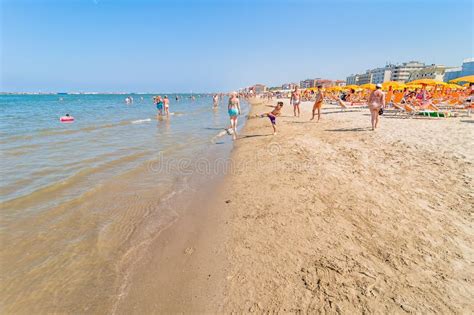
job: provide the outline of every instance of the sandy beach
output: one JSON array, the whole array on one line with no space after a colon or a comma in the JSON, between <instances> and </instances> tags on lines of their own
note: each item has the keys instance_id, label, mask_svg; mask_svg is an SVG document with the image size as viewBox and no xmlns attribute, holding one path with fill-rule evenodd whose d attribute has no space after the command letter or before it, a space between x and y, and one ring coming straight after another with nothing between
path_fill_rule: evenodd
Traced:
<instances>
[{"instance_id":1,"label":"sandy beach","mask_svg":"<svg viewBox=\"0 0 474 315\"><path fill-rule=\"evenodd\" d=\"M132 296L133 304L125 300L118 313L164 312L205 313L225 312L342 313L468 313L473 309L474 291L472 204L473 150L473 119L466 117L451 119L408 119L383 117L380 128L375 132L370 131L370 118L366 109L352 112L342 112L337 108L325 105L321 122L309 122L311 103L303 103L301 118L295 118L286 99L282 118L278 118L278 134L273 136L268 118L249 119L232 155L232 170L215 189L214 199L208 191L202 201L196 200L194 214L184 217L166 232L154 249L158 260L154 261L155 272L144 269L142 280L133 282L148 289L146 296ZM252 114L268 111L267 102L253 101Z\"/></svg>"},{"instance_id":2,"label":"sandy beach","mask_svg":"<svg viewBox=\"0 0 474 315\"><path fill-rule=\"evenodd\" d=\"M237 142L233 157L239 166L228 180L218 201L229 216L229 238L225 247L228 259L226 296L222 310L241 312L260 312L401 313L406 312L429 313L468 313L474 308L473 227L473 165L474 121L467 117L444 120L432 119L409 119L382 117L380 128L375 132L370 131L369 111L343 112L334 107L325 105L321 122L309 122L311 103L303 103L301 118L292 117L292 110L286 101L282 118L278 118L279 135L271 136L271 126L267 118L249 120L241 139ZM269 108L254 102L253 113L264 113Z\"/></svg>"}]
</instances>

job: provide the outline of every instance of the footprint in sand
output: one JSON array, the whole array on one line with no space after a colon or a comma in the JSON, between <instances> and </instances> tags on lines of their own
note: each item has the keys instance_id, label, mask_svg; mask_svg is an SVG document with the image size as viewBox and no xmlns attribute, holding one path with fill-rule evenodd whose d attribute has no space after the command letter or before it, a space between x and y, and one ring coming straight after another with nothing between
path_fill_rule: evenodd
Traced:
<instances>
[{"instance_id":1,"label":"footprint in sand","mask_svg":"<svg viewBox=\"0 0 474 315\"><path fill-rule=\"evenodd\" d=\"M192 255L195 249L193 247L189 247L185 249L184 253L187 255Z\"/></svg>"}]
</instances>

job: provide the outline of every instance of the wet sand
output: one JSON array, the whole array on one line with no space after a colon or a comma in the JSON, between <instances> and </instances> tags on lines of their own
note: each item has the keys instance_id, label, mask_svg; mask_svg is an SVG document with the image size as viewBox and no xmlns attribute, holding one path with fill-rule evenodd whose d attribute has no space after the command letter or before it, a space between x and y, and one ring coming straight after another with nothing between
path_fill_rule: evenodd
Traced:
<instances>
[{"instance_id":1,"label":"wet sand","mask_svg":"<svg viewBox=\"0 0 474 315\"><path fill-rule=\"evenodd\" d=\"M277 118L278 134L273 136L268 118L250 119L235 146L232 156L234 169L222 182L201 194L201 200L195 200L192 212L163 233L150 252L152 265L143 266L136 282L142 287L135 291L131 286L129 297L117 308L117 313L182 312L186 313L275 312L382 313L469 313L474 307L473 195L474 120L464 117L449 119L407 119L383 117L379 130L371 132L369 111L341 112L337 107L325 105L321 122L309 122L311 103L302 103L302 117L295 118L286 99L282 118ZM252 114L268 111L263 102L253 102Z\"/></svg>"}]
</instances>

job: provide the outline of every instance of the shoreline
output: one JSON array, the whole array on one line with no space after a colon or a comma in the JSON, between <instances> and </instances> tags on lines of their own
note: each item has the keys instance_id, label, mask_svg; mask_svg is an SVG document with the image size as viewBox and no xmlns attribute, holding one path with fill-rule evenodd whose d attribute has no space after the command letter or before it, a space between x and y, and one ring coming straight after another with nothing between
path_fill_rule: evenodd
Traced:
<instances>
[{"instance_id":1,"label":"shoreline","mask_svg":"<svg viewBox=\"0 0 474 315\"><path fill-rule=\"evenodd\" d=\"M286 99L284 111L277 121L278 134L273 137L270 122L265 118L248 119L230 155L236 169L202 191L193 203L194 209L161 235L152 249L152 271L143 265L137 282L147 295L132 299L137 303L118 308L118 313L168 312L172 313L295 312L460 312L472 309L474 275L469 265L474 259L474 253L469 244L473 243L472 212L469 208L474 199L468 188L472 186L473 152L468 145L472 140L472 125L462 118L446 120L400 119L382 118L380 128L375 132L371 132L368 112L340 112L337 107L325 105L321 122L308 122L312 103L302 103L302 118L293 118L291 109ZM267 102L251 102L250 115L268 111Z\"/></svg>"},{"instance_id":2,"label":"shoreline","mask_svg":"<svg viewBox=\"0 0 474 315\"><path fill-rule=\"evenodd\" d=\"M222 308L227 265L224 247L227 243L228 234L225 230L228 222L228 217L221 207L215 205L215 198L219 195L228 176L227 172L232 171L233 147L223 155L220 145L232 145L213 138L219 146L212 150L222 152L216 155L208 152L211 163L209 171L214 174L210 180L206 180L205 176L198 174L192 178L197 181L189 186L194 188L183 192L172 202L180 215L157 235L148 247L150 253L140 263L134 266L131 275L132 279L127 279L123 294L110 311L114 314L143 313L187 313L192 312L209 313ZM245 130L247 119L242 115L239 130ZM244 112L251 111L250 102L246 101L248 108ZM222 170L222 160L225 166Z\"/></svg>"}]
</instances>

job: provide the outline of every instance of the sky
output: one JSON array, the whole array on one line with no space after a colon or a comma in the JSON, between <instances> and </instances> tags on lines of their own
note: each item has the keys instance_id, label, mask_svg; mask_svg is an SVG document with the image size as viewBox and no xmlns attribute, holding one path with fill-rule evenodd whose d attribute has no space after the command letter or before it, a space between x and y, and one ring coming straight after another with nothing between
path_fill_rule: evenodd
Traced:
<instances>
[{"instance_id":1,"label":"sky","mask_svg":"<svg viewBox=\"0 0 474 315\"><path fill-rule=\"evenodd\" d=\"M384 65L388 62L397 63L413 60L450 66L460 66L463 59L473 57L473 0L271 0L0 0L1 4L1 74L0 91L113 91L136 92L209 92L234 90L258 83L274 86L311 78L344 79L349 75Z\"/></svg>"}]
</instances>

